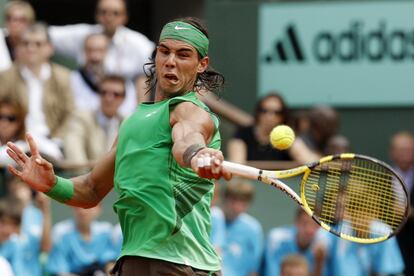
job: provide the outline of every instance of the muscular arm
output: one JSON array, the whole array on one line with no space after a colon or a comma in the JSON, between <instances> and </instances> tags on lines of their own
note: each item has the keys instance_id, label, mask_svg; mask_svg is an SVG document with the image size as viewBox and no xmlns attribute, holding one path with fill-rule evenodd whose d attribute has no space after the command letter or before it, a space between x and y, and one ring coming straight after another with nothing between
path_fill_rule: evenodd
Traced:
<instances>
[{"instance_id":1,"label":"muscular arm","mask_svg":"<svg viewBox=\"0 0 414 276\"><path fill-rule=\"evenodd\" d=\"M74 197L70 201L66 202L67 204L79 207L90 208L95 206L110 192L113 187L114 172L115 168L116 145L114 145L108 153L97 164L92 170L92 171L84 175L73 178L74 186L75 190Z\"/></svg>"},{"instance_id":2,"label":"muscular arm","mask_svg":"<svg viewBox=\"0 0 414 276\"><path fill-rule=\"evenodd\" d=\"M116 140L112 148L98 164L94 167L90 173L71 179L74 184L74 193L72 198L64 203L66 204L86 208L91 208L101 201L106 194L112 189L114 173L116 148L117 141ZM55 185L57 180L53 169L53 165L42 157L39 152L36 143L30 135L27 135L27 141L30 147L31 154L30 158L14 144L9 141L7 152L11 158L15 161L20 168L19 170L11 166L8 167L11 173L18 177L35 190L46 193L50 191Z\"/></svg>"},{"instance_id":3,"label":"muscular arm","mask_svg":"<svg viewBox=\"0 0 414 276\"><path fill-rule=\"evenodd\" d=\"M172 128L172 136L173 144L172 153L177 162L183 167L188 166L183 158L184 154L189 147L196 144L206 147L198 152L191 160L191 168L199 174L199 176L209 178L219 178L222 176L227 179L231 177L230 173L227 172L220 166L224 158L221 151L210 148L207 147L211 140L215 132L215 126L208 112L190 102L184 102L177 105L170 115L170 124ZM212 163L201 169L197 165L196 159L203 157L211 158L211 162Z\"/></svg>"},{"instance_id":4,"label":"muscular arm","mask_svg":"<svg viewBox=\"0 0 414 276\"><path fill-rule=\"evenodd\" d=\"M190 102L185 102L180 104L171 112L170 119L170 123L172 127L172 132L173 146L172 151L175 158L181 166L185 166L183 159L183 154L188 147L194 144L206 145L210 142L215 130L215 126L208 113L199 107Z\"/></svg>"}]
</instances>

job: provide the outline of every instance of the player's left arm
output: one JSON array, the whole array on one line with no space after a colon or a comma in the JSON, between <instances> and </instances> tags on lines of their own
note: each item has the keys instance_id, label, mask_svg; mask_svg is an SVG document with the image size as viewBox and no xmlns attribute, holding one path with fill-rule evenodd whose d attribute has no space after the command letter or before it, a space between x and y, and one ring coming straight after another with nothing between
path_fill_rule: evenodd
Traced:
<instances>
[{"instance_id":1,"label":"player's left arm","mask_svg":"<svg viewBox=\"0 0 414 276\"><path fill-rule=\"evenodd\" d=\"M231 174L224 169L221 165L224 159L222 151L206 147L211 141L216 130L214 123L208 112L194 104L190 102L184 102L177 105L170 114L170 124L172 128L172 135L173 145L172 152L174 157L179 164L184 167L191 167L200 177L209 178L218 178L223 177L226 179L231 179ZM200 164L197 164L197 159L201 159L208 163L200 167Z\"/></svg>"}]
</instances>

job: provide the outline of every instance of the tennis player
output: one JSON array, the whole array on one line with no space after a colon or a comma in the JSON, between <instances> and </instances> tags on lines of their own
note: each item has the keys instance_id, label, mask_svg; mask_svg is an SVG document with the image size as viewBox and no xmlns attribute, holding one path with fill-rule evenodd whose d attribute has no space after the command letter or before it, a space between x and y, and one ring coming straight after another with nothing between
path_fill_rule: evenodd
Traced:
<instances>
[{"instance_id":1,"label":"tennis player","mask_svg":"<svg viewBox=\"0 0 414 276\"><path fill-rule=\"evenodd\" d=\"M12 143L8 143L8 153L21 168L8 167L10 171L34 188L65 204L87 208L96 206L114 186L120 197L114 204L114 208L118 215L124 237L122 251L113 271L115 275L220 275L220 263L215 251L209 241L210 223L210 202L212 197L214 182L208 179L223 177L230 180L231 174L222 167L223 155L220 149L220 138L217 119L197 97L197 92L203 90L216 91L221 88L224 82L224 77L210 68L208 54L209 40L206 30L197 19L187 18L168 23L163 27L153 62L148 69L148 82L155 87L155 103L141 103L134 114L122 123L118 138L111 150L88 174L70 179L55 176L52 164L40 156L36 143L28 133L27 140L31 150L30 158Z\"/></svg>"}]
</instances>

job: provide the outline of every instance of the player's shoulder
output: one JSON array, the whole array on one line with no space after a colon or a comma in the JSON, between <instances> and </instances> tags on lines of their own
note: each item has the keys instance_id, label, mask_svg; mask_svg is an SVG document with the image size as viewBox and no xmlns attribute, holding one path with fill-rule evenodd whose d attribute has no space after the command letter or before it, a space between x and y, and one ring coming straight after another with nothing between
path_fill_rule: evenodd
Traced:
<instances>
[{"instance_id":1,"label":"player's shoulder","mask_svg":"<svg viewBox=\"0 0 414 276\"><path fill-rule=\"evenodd\" d=\"M291 226L283 226L279 227L273 228L269 231L268 238L268 242L271 243L280 243L284 241L286 241L293 240L295 237L296 231L295 227Z\"/></svg>"},{"instance_id":2,"label":"player's shoulder","mask_svg":"<svg viewBox=\"0 0 414 276\"><path fill-rule=\"evenodd\" d=\"M92 231L96 234L106 234L111 235L113 230L113 227L111 223L104 221L93 221L92 224Z\"/></svg>"},{"instance_id":3,"label":"player's shoulder","mask_svg":"<svg viewBox=\"0 0 414 276\"><path fill-rule=\"evenodd\" d=\"M246 227L250 227L252 229L257 231L261 231L262 229L262 227L260 223L256 218L249 214L245 213L244 213L239 216L240 223L241 221Z\"/></svg>"},{"instance_id":4,"label":"player's shoulder","mask_svg":"<svg viewBox=\"0 0 414 276\"><path fill-rule=\"evenodd\" d=\"M67 235L71 233L75 230L75 225L73 220L72 219L68 219L57 223L53 226L53 231L52 229L53 237L56 239L60 239Z\"/></svg>"},{"instance_id":5,"label":"player's shoulder","mask_svg":"<svg viewBox=\"0 0 414 276\"><path fill-rule=\"evenodd\" d=\"M223 217L224 219L224 214L221 208L217 206L213 206L212 208L211 206L211 215L217 217Z\"/></svg>"}]
</instances>

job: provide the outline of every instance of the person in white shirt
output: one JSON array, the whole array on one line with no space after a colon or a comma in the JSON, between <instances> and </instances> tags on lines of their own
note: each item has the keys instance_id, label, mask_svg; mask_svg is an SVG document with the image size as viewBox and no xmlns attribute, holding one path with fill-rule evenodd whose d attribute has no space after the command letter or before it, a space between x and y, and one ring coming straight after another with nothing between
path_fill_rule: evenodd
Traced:
<instances>
[{"instance_id":1,"label":"person in white shirt","mask_svg":"<svg viewBox=\"0 0 414 276\"><path fill-rule=\"evenodd\" d=\"M100 106L99 83L105 75L104 62L109 43L108 38L103 34L95 33L87 36L84 43L85 64L77 70L71 73L71 84L76 108L83 111L94 111L98 110ZM126 90L125 99L119 109L119 113L124 117L126 117L133 113L137 104L137 100L135 90L133 84L129 81L125 82Z\"/></svg>"},{"instance_id":2,"label":"person in white shirt","mask_svg":"<svg viewBox=\"0 0 414 276\"><path fill-rule=\"evenodd\" d=\"M18 46L19 58L19 62L15 62L9 69L0 73L0 98L7 97L11 97L22 103L28 111L25 121L27 131L40 140L41 147L49 151L44 153L53 161L61 160L63 156L61 149L62 143L62 139L66 130L66 124L73 109L73 97L70 89L69 70L51 62L49 60L53 52L53 48L48 39L47 27L43 24L37 23L27 28L22 34L21 40Z\"/></svg>"},{"instance_id":3,"label":"person in white shirt","mask_svg":"<svg viewBox=\"0 0 414 276\"><path fill-rule=\"evenodd\" d=\"M118 129L123 119L118 111L125 99L125 81L121 76L113 75L107 75L101 81L99 85L99 108L95 111L84 111L74 113L69 123L67 133L65 137L65 152L66 160L76 164L86 164L90 161L96 161L102 157L111 147L118 133Z\"/></svg>"},{"instance_id":4,"label":"person in white shirt","mask_svg":"<svg viewBox=\"0 0 414 276\"><path fill-rule=\"evenodd\" d=\"M22 32L31 24L35 21L35 13L31 5L27 1L14 0L7 3L4 10L5 25L5 29L0 29L0 71L8 69L12 64L16 57L16 53L15 52L16 48L19 43Z\"/></svg>"},{"instance_id":5,"label":"person in white shirt","mask_svg":"<svg viewBox=\"0 0 414 276\"><path fill-rule=\"evenodd\" d=\"M145 99L145 86L143 65L148 62L151 55L154 49L154 43L142 34L124 26L128 20L126 4L126 0L99 0L97 4L96 13L96 20L98 24L94 25L86 24L80 24L50 27L49 33L57 54L75 58L80 65L85 64L85 58L83 50L84 41L87 36L92 33L102 33L106 35L110 41L107 54L105 60L105 69L107 74L116 74L121 75L135 83L137 90L138 100Z\"/></svg>"}]
</instances>

